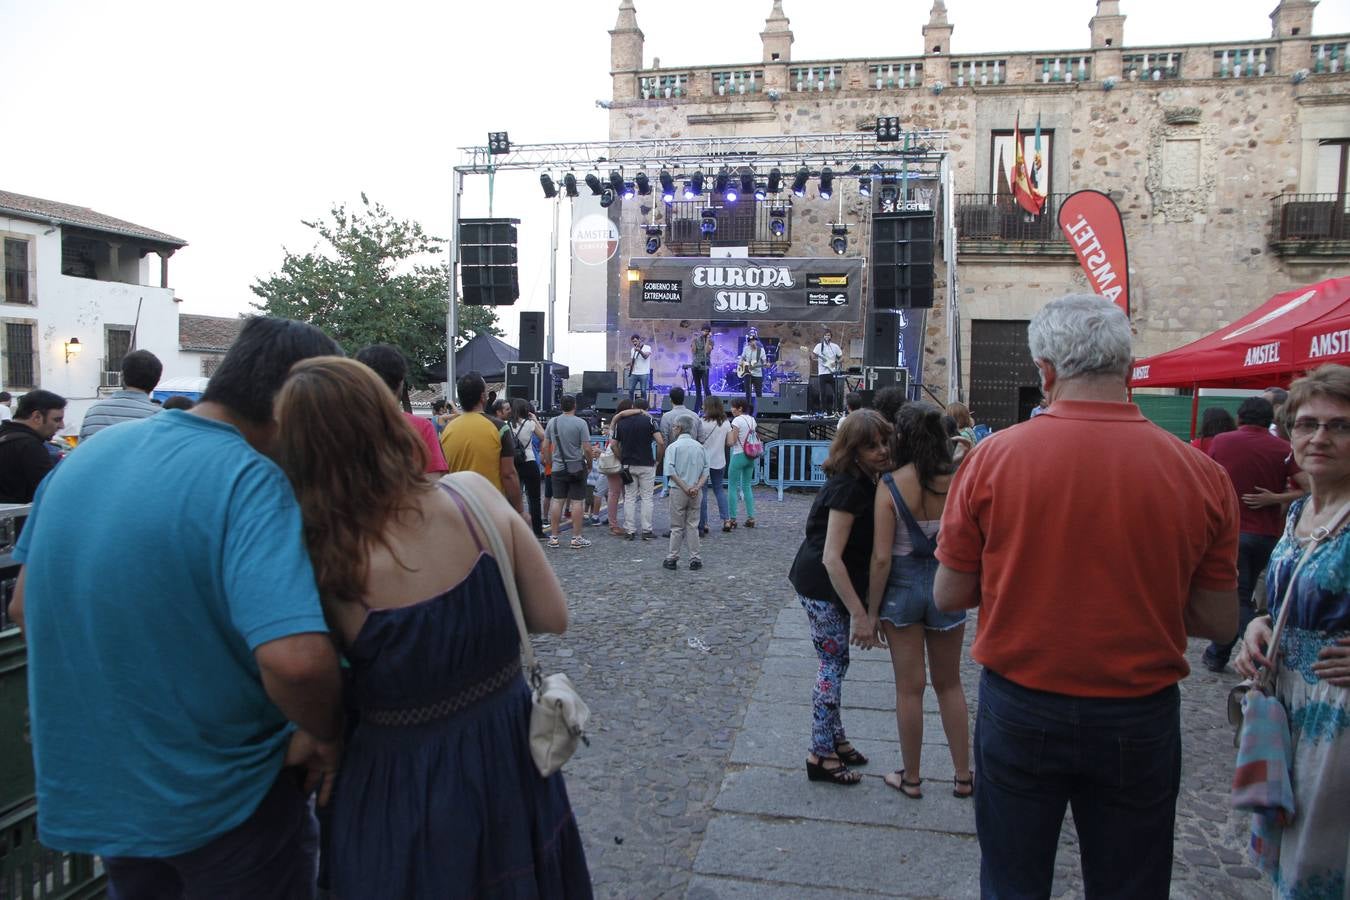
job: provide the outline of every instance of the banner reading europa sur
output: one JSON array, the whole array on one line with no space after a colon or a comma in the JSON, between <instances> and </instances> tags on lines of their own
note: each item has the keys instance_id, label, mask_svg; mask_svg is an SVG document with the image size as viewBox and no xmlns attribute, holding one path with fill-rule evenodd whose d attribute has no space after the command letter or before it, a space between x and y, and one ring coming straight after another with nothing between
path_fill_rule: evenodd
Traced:
<instances>
[{"instance_id":1,"label":"banner reading europa sur","mask_svg":"<svg viewBox=\"0 0 1350 900\"><path fill-rule=\"evenodd\" d=\"M1128 258L1122 219L1118 206L1108 195L1096 190L1083 190L1070 195L1060 204L1058 224L1075 252L1094 292L1116 303L1129 317L1130 309Z\"/></svg>"},{"instance_id":2,"label":"banner reading europa sur","mask_svg":"<svg viewBox=\"0 0 1350 900\"><path fill-rule=\"evenodd\" d=\"M628 315L634 319L726 320L810 322L856 322L861 320L863 259L855 257L831 258L766 258L650 257L629 259Z\"/></svg>"}]
</instances>

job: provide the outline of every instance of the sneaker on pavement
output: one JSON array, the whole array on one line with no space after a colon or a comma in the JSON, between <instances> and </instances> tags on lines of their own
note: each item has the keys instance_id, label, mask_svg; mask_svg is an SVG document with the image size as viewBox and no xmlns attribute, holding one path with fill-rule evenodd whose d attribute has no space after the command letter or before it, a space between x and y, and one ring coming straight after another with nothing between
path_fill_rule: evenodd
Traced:
<instances>
[{"instance_id":1,"label":"sneaker on pavement","mask_svg":"<svg viewBox=\"0 0 1350 900\"><path fill-rule=\"evenodd\" d=\"M663 568L670 570L677 570L677 560L668 558L663 561L662 564Z\"/></svg>"},{"instance_id":2,"label":"sneaker on pavement","mask_svg":"<svg viewBox=\"0 0 1350 900\"><path fill-rule=\"evenodd\" d=\"M631 541L635 541L637 538L637 534L633 532L627 532L626 535L626 540Z\"/></svg>"},{"instance_id":3,"label":"sneaker on pavement","mask_svg":"<svg viewBox=\"0 0 1350 900\"><path fill-rule=\"evenodd\" d=\"M560 547L560 541L558 536L554 535L550 535L548 539L548 547L552 548L556 548Z\"/></svg>"},{"instance_id":4,"label":"sneaker on pavement","mask_svg":"<svg viewBox=\"0 0 1350 900\"><path fill-rule=\"evenodd\" d=\"M576 537L571 540L570 545L571 549L582 549L591 546L591 541L583 537Z\"/></svg>"},{"instance_id":5,"label":"sneaker on pavement","mask_svg":"<svg viewBox=\"0 0 1350 900\"><path fill-rule=\"evenodd\" d=\"M694 558L689 561L688 568L692 571L699 570L704 566L699 558Z\"/></svg>"},{"instance_id":6,"label":"sneaker on pavement","mask_svg":"<svg viewBox=\"0 0 1350 900\"><path fill-rule=\"evenodd\" d=\"M642 535L642 540L655 540L657 535L652 531L645 531Z\"/></svg>"}]
</instances>

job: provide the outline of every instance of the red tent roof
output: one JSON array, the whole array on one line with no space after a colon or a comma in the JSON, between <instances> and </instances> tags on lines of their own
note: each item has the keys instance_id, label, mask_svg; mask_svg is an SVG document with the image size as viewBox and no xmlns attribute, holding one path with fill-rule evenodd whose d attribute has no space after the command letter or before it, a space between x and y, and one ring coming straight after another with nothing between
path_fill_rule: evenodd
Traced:
<instances>
[{"instance_id":1,"label":"red tent roof","mask_svg":"<svg viewBox=\"0 0 1350 900\"><path fill-rule=\"evenodd\" d=\"M1237 387L1258 389L1277 384L1287 384L1296 374L1328 362L1350 364L1350 277L1339 277L1278 294L1252 312L1228 326L1194 342L1168 352L1136 360L1132 370L1130 387Z\"/></svg>"}]
</instances>

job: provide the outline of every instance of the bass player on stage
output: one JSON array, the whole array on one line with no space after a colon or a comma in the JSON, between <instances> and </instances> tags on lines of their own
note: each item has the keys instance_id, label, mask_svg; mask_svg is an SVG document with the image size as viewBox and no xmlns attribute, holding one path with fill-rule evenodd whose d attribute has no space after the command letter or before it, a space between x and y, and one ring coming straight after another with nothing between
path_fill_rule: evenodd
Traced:
<instances>
[{"instance_id":1,"label":"bass player on stage","mask_svg":"<svg viewBox=\"0 0 1350 900\"><path fill-rule=\"evenodd\" d=\"M713 342L710 324L704 326L693 338L691 348L691 369L695 394L694 412L701 413L704 395L710 396L709 375L711 354L713 350Z\"/></svg>"},{"instance_id":2,"label":"bass player on stage","mask_svg":"<svg viewBox=\"0 0 1350 900\"><path fill-rule=\"evenodd\" d=\"M746 400L752 415L757 415L757 400L751 400L752 388L756 398L762 397L764 370L767 360L765 351L759 340L756 332L752 331L747 335L746 343L737 363L737 373L742 379Z\"/></svg>"},{"instance_id":3,"label":"bass player on stage","mask_svg":"<svg viewBox=\"0 0 1350 900\"><path fill-rule=\"evenodd\" d=\"M836 379L842 370L843 351L839 345L833 342L831 330L827 329L822 334L821 339L811 350L812 356L816 359L818 366L821 412L833 413L838 410L838 392L836 388Z\"/></svg>"}]
</instances>

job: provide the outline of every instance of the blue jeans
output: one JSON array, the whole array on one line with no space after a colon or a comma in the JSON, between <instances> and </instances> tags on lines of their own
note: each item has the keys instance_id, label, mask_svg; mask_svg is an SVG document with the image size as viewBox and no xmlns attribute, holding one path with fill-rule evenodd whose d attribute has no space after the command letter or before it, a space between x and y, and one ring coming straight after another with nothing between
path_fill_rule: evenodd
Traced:
<instances>
[{"instance_id":1,"label":"blue jeans","mask_svg":"<svg viewBox=\"0 0 1350 900\"><path fill-rule=\"evenodd\" d=\"M204 897L247 897L259 900L302 900L315 897L319 835L317 823L294 770L284 769L253 815L230 831L199 848L180 855L163 858L104 857L104 866L109 879L108 894L110 900L170 899Z\"/></svg>"},{"instance_id":2,"label":"blue jeans","mask_svg":"<svg viewBox=\"0 0 1350 900\"><path fill-rule=\"evenodd\" d=\"M645 397L649 392L649 375L645 375L631 374L628 379L628 391L630 400L635 400L637 394L642 393Z\"/></svg>"},{"instance_id":3,"label":"blue jeans","mask_svg":"<svg viewBox=\"0 0 1350 900\"><path fill-rule=\"evenodd\" d=\"M1227 664L1234 648L1255 616L1255 605L1252 600L1252 594L1257 580L1267 565L1274 548L1278 542L1278 536L1242 532L1240 536L1237 561L1238 569L1238 602L1239 620L1237 632L1233 640L1223 644L1211 643L1204 653L1205 662L1217 667Z\"/></svg>"},{"instance_id":4,"label":"blue jeans","mask_svg":"<svg viewBox=\"0 0 1350 900\"><path fill-rule=\"evenodd\" d=\"M725 468L709 468L709 477L704 487L700 501L700 510L699 527L701 531L707 528L708 520L708 493L712 493L716 501L721 520L725 523L728 519L728 499L724 481L726 472Z\"/></svg>"},{"instance_id":5,"label":"blue jeans","mask_svg":"<svg viewBox=\"0 0 1350 900\"><path fill-rule=\"evenodd\" d=\"M981 890L983 898L1049 898L1057 848L1066 805L1072 808L1080 846L1085 896L1115 898L1168 898L1172 865L1175 806L1179 790L1181 755L1179 690L1174 686L1141 698L1083 698L1027 689L987 669L982 674L974 746L976 828L981 848Z\"/></svg>"}]
</instances>

